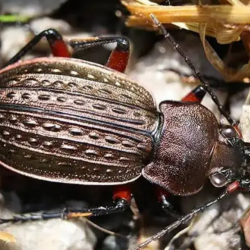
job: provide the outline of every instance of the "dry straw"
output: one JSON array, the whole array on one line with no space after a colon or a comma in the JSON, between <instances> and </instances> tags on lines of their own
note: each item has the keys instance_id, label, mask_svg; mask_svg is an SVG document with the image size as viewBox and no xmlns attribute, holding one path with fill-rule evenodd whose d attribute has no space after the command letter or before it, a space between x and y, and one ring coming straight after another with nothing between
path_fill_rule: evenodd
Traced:
<instances>
[{"instance_id":1,"label":"dry straw","mask_svg":"<svg viewBox=\"0 0 250 250\"><path fill-rule=\"evenodd\" d=\"M207 41L205 37L210 36L215 37L220 44L229 44L235 41L242 40L248 54L250 54L250 0L220 0L224 4L212 5L195 5L173 6L161 6L154 2L147 0L122 0L123 5L124 4L131 14L128 18L127 25L129 26L147 29L154 29L150 15L152 13L156 16L159 21L164 24L172 24L181 28L193 31L199 33L207 58L213 65L224 77L228 81L242 81L249 82L250 72L250 60L238 70L227 67Z\"/></svg>"}]
</instances>

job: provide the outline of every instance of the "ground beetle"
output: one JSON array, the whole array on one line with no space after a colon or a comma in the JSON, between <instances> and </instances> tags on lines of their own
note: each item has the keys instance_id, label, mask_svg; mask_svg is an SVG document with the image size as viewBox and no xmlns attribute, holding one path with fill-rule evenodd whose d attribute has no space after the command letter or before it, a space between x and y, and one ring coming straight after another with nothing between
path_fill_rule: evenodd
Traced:
<instances>
[{"instance_id":1,"label":"ground beetle","mask_svg":"<svg viewBox=\"0 0 250 250\"><path fill-rule=\"evenodd\" d=\"M197 193L203 186L208 176L215 187L228 186L220 197L182 217L138 247L139 249L193 217L196 213L209 206L239 187L248 188L249 184L249 145L243 141L237 125L225 111L203 77L155 17L151 15L154 22L185 60L202 84L197 87L180 102L172 101L161 102L159 112L149 92L123 74L129 58L129 43L124 37L101 37L70 41L74 49L84 49L109 43L117 43L105 67L97 64L71 58L67 46L56 31L49 29L39 34L20 51L0 72L0 164L15 172L41 180L86 185L114 185L114 206L83 209L65 209L56 213L45 212L34 215L18 215L10 219L2 219L0 223L23 221L34 219L67 218L82 216L93 216L109 214L122 211L130 204L131 196L129 184L141 176L160 187L160 197L166 209L170 207L164 196L165 192L184 196ZM16 62L33 47L42 37L46 37L50 45L53 54L57 58L40 58L23 62ZM229 126L220 126L212 113L200 103L206 92L209 93L221 112L229 122Z\"/></svg>"}]
</instances>

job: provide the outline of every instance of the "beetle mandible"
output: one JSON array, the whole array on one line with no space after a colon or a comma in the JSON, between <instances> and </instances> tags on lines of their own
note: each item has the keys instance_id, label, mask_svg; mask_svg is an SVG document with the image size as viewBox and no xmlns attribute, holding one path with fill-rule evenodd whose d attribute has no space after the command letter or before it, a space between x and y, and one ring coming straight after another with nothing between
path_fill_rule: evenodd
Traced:
<instances>
[{"instance_id":1,"label":"beetle mandible","mask_svg":"<svg viewBox=\"0 0 250 250\"><path fill-rule=\"evenodd\" d=\"M154 21L185 60L201 83L201 84L179 102L173 101L165 101L161 103L158 110L149 92L124 74L129 56L129 41L125 38L116 36L91 38L83 40L71 40L72 48L87 48L115 42L117 46L111 53L106 66L71 58L67 46L58 32L51 29L42 32L27 44L0 72L0 164L13 171L33 178L70 184L91 185L114 185L114 205L109 207L100 207L85 209L68 209L55 213L44 212L34 217L20 215L10 219L2 219L1 223L41 219L104 215L122 211L129 205L132 196L129 184L141 176L172 194L185 196L197 193L203 186L208 176L215 187L227 186L227 193L240 187L249 188L248 144L243 141L237 125L222 107L206 81L202 77L200 73L166 31L152 15ZM16 62L33 47L42 37L46 37L55 58L41 58L20 62ZM225 127L220 127L213 113L200 103L207 91L230 124ZM192 212L193 215L225 196L224 192L219 198ZM176 222L176 226L190 219L190 213L188 217L183 217ZM150 242L140 245L138 250ZM170 231L167 227L163 233ZM161 231L157 237L162 236Z\"/></svg>"}]
</instances>

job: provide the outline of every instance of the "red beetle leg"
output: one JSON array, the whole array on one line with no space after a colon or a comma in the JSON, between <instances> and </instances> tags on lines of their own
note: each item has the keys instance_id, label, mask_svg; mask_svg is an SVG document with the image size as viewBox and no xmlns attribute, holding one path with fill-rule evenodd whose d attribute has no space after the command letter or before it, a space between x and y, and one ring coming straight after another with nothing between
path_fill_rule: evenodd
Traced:
<instances>
[{"instance_id":1,"label":"red beetle leg","mask_svg":"<svg viewBox=\"0 0 250 250\"><path fill-rule=\"evenodd\" d=\"M156 185L155 190L157 197L158 201L161 205L162 209L168 214L175 217L180 215L175 211L175 210L173 206L169 201L169 198L171 194L166 190Z\"/></svg>"},{"instance_id":2,"label":"red beetle leg","mask_svg":"<svg viewBox=\"0 0 250 250\"><path fill-rule=\"evenodd\" d=\"M112 52L110 56L106 65L107 67L111 68L120 72L124 72L126 69L128 63L129 57L129 44L128 46L120 47L122 46L117 46Z\"/></svg>"},{"instance_id":3,"label":"red beetle leg","mask_svg":"<svg viewBox=\"0 0 250 250\"><path fill-rule=\"evenodd\" d=\"M89 48L106 44L115 43L117 44L115 48L110 55L108 60L106 64L106 66L120 72L124 72L127 66L130 52L129 48L130 50L129 42L126 38L117 36L111 36L107 37L95 37L83 39L75 39L70 42L71 46L75 49L79 48L80 49L85 49Z\"/></svg>"},{"instance_id":4,"label":"red beetle leg","mask_svg":"<svg viewBox=\"0 0 250 250\"><path fill-rule=\"evenodd\" d=\"M166 190L158 186L157 187L156 185L155 190L157 197L157 198L160 203L163 199L167 199L170 195L170 193Z\"/></svg>"},{"instance_id":5,"label":"red beetle leg","mask_svg":"<svg viewBox=\"0 0 250 250\"><path fill-rule=\"evenodd\" d=\"M228 193L230 194L235 191L239 189L240 185L241 184L237 181L234 182L228 185L227 190Z\"/></svg>"},{"instance_id":6,"label":"red beetle leg","mask_svg":"<svg viewBox=\"0 0 250 250\"><path fill-rule=\"evenodd\" d=\"M21 222L39 220L45 220L59 218L63 218L68 219L80 217L98 216L111 214L115 213L122 212L129 206L131 201L132 195L128 186L118 186L114 188L114 193L113 198L115 203L111 206L103 206L92 208L65 208L60 211L50 212L46 212L27 214L22 214L14 216L9 219L0 219L0 224L15 222Z\"/></svg>"},{"instance_id":7,"label":"red beetle leg","mask_svg":"<svg viewBox=\"0 0 250 250\"><path fill-rule=\"evenodd\" d=\"M132 194L129 186L125 185L120 185L122 186L118 186L114 187L113 192L113 200L116 201L120 199L124 200L129 204L132 198Z\"/></svg>"},{"instance_id":8,"label":"red beetle leg","mask_svg":"<svg viewBox=\"0 0 250 250\"><path fill-rule=\"evenodd\" d=\"M242 139L242 134L240 130L238 125L235 125L233 126L239 137L240 138Z\"/></svg>"},{"instance_id":9,"label":"red beetle leg","mask_svg":"<svg viewBox=\"0 0 250 250\"><path fill-rule=\"evenodd\" d=\"M49 29L42 32L37 35L25 46L13 57L9 60L9 61L5 66L12 64L18 61L34 47L42 38L46 37L47 40L49 44L53 55L56 56L65 57L69 57L71 56L69 52L66 44L63 40L61 36L56 30L52 29Z\"/></svg>"},{"instance_id":10,"label":"red beetle leg","mask_svg":"<svg viewBox=\"0 0 250 250\"><path fill-rule=\"evenodd\" d=\"M70 53L69 53L66 43L62 40L64 39L59 39L61 40L55 40L54 42L50 43L51 50L53 55L56 57L71 57Z\"/></svg>"},{"instance_id":11,"label":"red beetle leg","mask_svg":"<svg viewBox=\"0 0 250 250\"><path fill-rule=\"evenodd\" d=\"M203 86L199 85L183 98L182 99L183 102L198 102L200 103L204 97L206 93L205 88L204 90Z\"/></svg>"},{"instance_id":12,"label":"red beetle leg","mask_svg":"<svg viewBox=\"0 0 250 250\"><path fill-rule=\"evenodd\" d=\"M114 50L111 54L108 61L106 65L107 67L111 68L120 72L124 72L128 63L129 53L127 52L120 51Z\"/></svg>"}]
</instances>

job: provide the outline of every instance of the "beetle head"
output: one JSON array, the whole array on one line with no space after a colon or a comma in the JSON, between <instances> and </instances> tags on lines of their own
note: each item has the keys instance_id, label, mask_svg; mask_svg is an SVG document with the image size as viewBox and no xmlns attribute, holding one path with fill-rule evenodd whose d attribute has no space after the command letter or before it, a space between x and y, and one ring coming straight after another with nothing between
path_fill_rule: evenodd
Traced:
<instances>
[{"instance_id":1,"label":"beetle head","mask_svg":"<svg viewBox=\"0 0 250 250\"><path fill-rule=\"evenodd\" d=\"M239 135L233 126L221 126L219 136L217 143L215 145L212 155L210 163L210 167L209 176L211 183L216 187L222 187L227 185L235 181L239 181L239 183L246 178L246 173L244 173L246 169L245 155L244 148L244 142L241 140Z\"/></svg>"}]
</instances>

